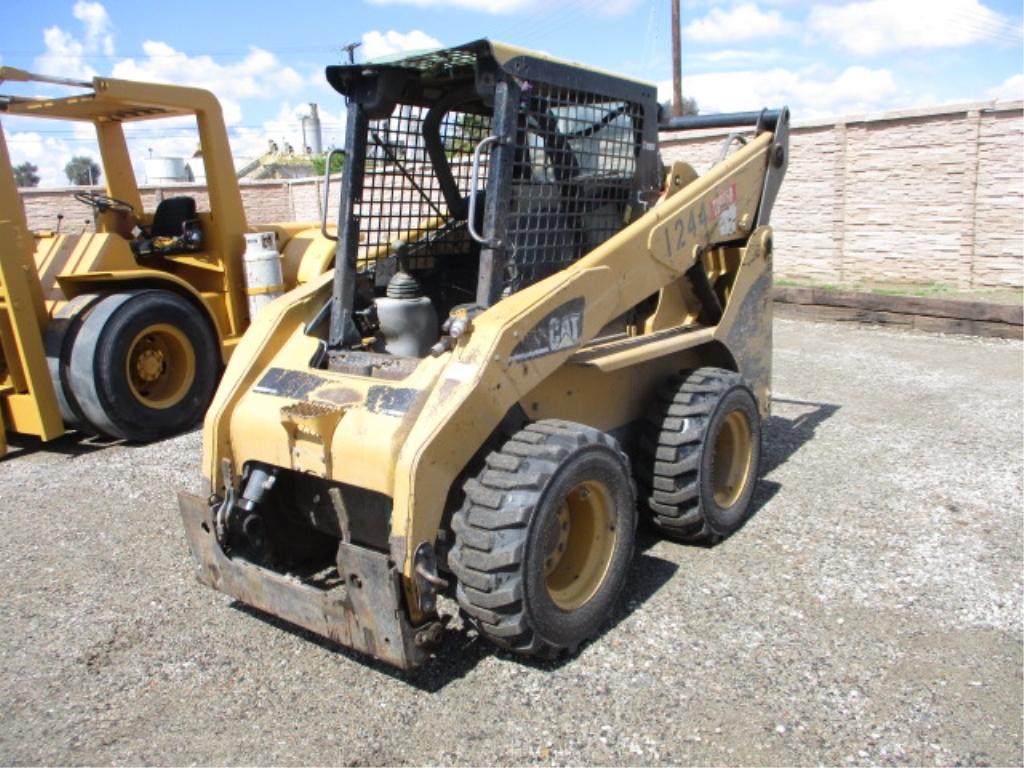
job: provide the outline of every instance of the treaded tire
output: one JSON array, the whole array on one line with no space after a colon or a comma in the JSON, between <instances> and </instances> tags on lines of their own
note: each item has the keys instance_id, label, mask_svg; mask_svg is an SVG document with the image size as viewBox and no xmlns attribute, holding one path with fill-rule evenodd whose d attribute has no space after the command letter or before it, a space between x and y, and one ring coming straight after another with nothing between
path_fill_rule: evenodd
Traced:
<instances>
[{"instance_id":1,"label":"treaded tire","mask_svg":"<svg viewBox=\"0 0 1024 768\"><path fill-rule=\"evenodd\" d=\"M68 369L68 380L76 401L87 421L97 432L117 438L143 442L158 439L188 429L200 421L212 397L220 373L220 355L216 336L207 319L186 299L167 290L145 289L107 295L92 306L73 342ZM171 381L172 390L162 397L151 392L149 399L132 380L129 372L131 357L150 333L171 340L166 361L185 356L188 372ZM153 372L158 387L166 371L173 370L173 361L163 368L157 366Z\"/></svg>"},{"instance_id":2,"label":"treaded tire","mask_svg":"<svg viewBox=\"0 0 1024 768\"><path fill-rule=\"evenodd\" d=\"M565 651L574 652L579 644L597 634L620 594L632 558L637 517L635 494L628 460L612 436L581 424L558 420L541 420L518 431L500 450L489 453L484 470L464 484L466 501L453 517L455 543L449 554L449 566L457 578L457 601L481 633L499 646L527 655L551 659ZM599 541L608 534L604 544L592 544L593 562L605 562L599 575L586 565L567 580L571 587L583 587L575 603L567 604L560 586L553 581L562 569L561 561L550 572L552 533L557 538L570 505L580 503L579 510L604 509L607 513L574 512L564 560L573 569L568 552L586 549L580 541ZM586 519L607 521L588 532ZM594 488L594 500L586 501L591 492L580 488Z\"/></svg>"},{"instance_id":3,"label":"treaded tire","mask_svg":"<svg viewBox=\"0 0 1024 768\"><path fill-rule=\"evenodd\" d=\"M685 542L713 544L736 531L749 517L761 459L761 422L754 396L740 374L719 368L700 368L671 378L661 389L647 414L641 439L637 473L644 501L654 525L669 537ZM742 434L746 428L748 445L744 451ZM729 465L736 465L735 474L729 475ZM742 478L729 485L729 478Z\"/></svg>"}]
</instances>

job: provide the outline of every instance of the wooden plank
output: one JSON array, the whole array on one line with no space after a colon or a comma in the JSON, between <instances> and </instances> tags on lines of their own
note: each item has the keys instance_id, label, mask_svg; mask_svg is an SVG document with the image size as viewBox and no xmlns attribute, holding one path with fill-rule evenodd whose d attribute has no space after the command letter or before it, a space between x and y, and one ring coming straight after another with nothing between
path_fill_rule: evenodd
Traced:
<instances>
[{"instance_id":1,"label":"wooden plank","mask_svg":"<svg viewBox=\"0 0 1024 768\"><path fill-rule=\"evenodd\" d=\"M773 291L776 304L790 304L841 307L865 311L924 316L1024 326L1024 306L976 301L969 301L875 294L866 292L846 291L807 287L776 286Z\"/></svg>"},{"instance_id":2,"label":"wooden plank","mask_svg":"<svg viewBox=\"0 0 1024 768\"><path fill-rule=\"evenodd\" d=\"M774 309L776 317L791 319L805 319L866 324L874 324L897 328L913 329L931 332L1013 339L1023 339L1024 330L1021 326L1005 323L889 312L853 308L806 304L794 304L775 302Z\"/></svg>"}]
</instances>

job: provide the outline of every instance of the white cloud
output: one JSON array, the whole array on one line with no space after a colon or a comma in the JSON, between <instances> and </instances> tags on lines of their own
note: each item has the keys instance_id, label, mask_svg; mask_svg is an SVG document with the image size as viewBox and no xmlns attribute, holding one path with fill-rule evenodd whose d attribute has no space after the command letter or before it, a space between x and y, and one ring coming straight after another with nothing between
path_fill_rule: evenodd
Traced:
<instances>
[{"instance_id":1,"label":"white cloud","mask_svg":"<svg viewBox=\"0 0 1024 768\"><path fill-rule=\"evenodd\" d=\"M98 149L94 141L59 138L41 133L43 129L39 131L22 131L9 135L8 141L12 164L17 165L23 162L30 162L39 168L40 186L67 186L68 181L64 171L65 164L74 156L82 155L90 157L98 163L100 162ZM56 125L56 121L46 121L47 128ZM88 218L84 213L83 218Z\"/></svg>"},{"instance_id":2,"label":"white cloud","mask_svg":"<svg viewBox=\"0 0 1024 768\"><path fill-rule=\"evenodd\" d=\"M70 33L54 26L44 30L43 37L46 52L35 60L35 69L43 74L90 79L98 73L84 62L85 46Z\"/></svg>"},{"instance_id":3,"label":"white cloud","mask_svg":"<svg viewBox=\"0 0 1024 768\"><path fill-rule=\"evenodd\" d=\"M308 104L293 104L289 102L282 102L275 117L262 123L261 128L241 127L233 131L231 139L232 150L235 157L250 160L260 156L267 151L269 141L274 140L282 150L286 143L291 145L297 154L303 152L301 117L310 113ZM343 147L346 117L344 112L333 112L320 104L318 110L321 123L322 146L325 151L332 147Z\"/></svg>"},{"instance_id":4,"label":"white cloud","mask_svg":"<svg viewBox=\"0 0 1024 768\"><path fill-rule=\"evenodd\" d=\"M410 5L422 8L450 8L499 15L508 15L522 13L533 13L550 9L554 4L547 0L368 0L373 5ZM618 16L630 11L640 4L640 0L596 0L596 2L583 3L586 7L580 8L581 13L592 12L602 16Z\"/></svg>"},{"instance_id":5,"label":"white cloud","mask_svg":"<svg viewBox=\"0 0 1024 768\"><path fill-rule=\"evenodd\" d=\"M535 0L370 0L371 4L378 5L411 5L423 8L439 8L450 7L496 14L509 14L534 9L539 3Z\"/></svg>"},{"instance_id":6,"label":"white cloud","mask_svg":"<svg viewBox=\"0 0 1024 768\"><path fill-rule=\"evenodd\" d=\"M201 87L213 92L220 102L234 155L251 158L263 154L271 137L283 146L286 141L301 152L301 129L298 114L308 114L308 105L282 101L277 116L258 125L243 125L242 104L255 99L300 99L309 89L309 82L293 68L283 65L275 55L252 45L244 58L220 63L209 56L190 56L163 42L149 40L142 44L144 57L119 59L110 70L111 77ZM4 119L11 153L16 162L29 161L39 166L42 186L66 185L62 167L74 153L98 157L93 126L77 122L46 121L44 130L39 120ZM194 117L186 117L126 123L124 127L128 146L139 183L145 183L144 161L148 156L191 157L199 141ZM47 31L51 51L63 50L65 54L54 73L67 74L68 55L82 57L91 33L94 45L103 47L103 35L109 31L109 19L97 3L80 3L82 20L86 30L81 41L57 27ZM343 145L344 116L320 109L324 146ZM403 36L381 36L389 45L422 44L423 32ZM90 69L76 74L87 77L96 74ZM438 42L426 37L428 46Z\"/></svg>"},{"instance_id":7,"label":"white cloud","mask_svg":"<svg viewBox=\"0 0 1024 768\"><path fill-rule=\"evenodd\" d=\"M105 55L114 55L114 45L110 18L104 6L98 2L88 2L84 0L79 0L73 8L73 14L75 18L82 22L85 28L85 48L90 51L100 51Z\"/></svg>"},{"instance_id":8,"label":"white cloud","mask_svg":"<svg viewBox=\"0 0 1024 768\"><path fill-rule=\"evenodd\" d=\"M810 31L858 55L872 56L900 50L957 47L994 39L1006 39L1012 31L1007 19L976 0L868 0L840 6L819 5L812 8L807 21Z\"/></svg>"},{"instance_id":9,"label":"white cloud","mask_svg":"<svg viewBox=\"0 0 1024 768\"><path fill-rule=\"evenodd\" d=\"M35 68L45 74L90 79L98 73L84 61L91 54L113 55L114 51L114 40L109 16L102 3L79 0L72 9L73 16L81 23L83 30L82 39L77 38L74 34L55 25L43 30L45 53L35 59Z\"/></svg>"},{"instance_id":10,"label":"white cloud","mask_svg":"<svg viewBox=\"0 0 1024 768\"><path fill-rule=\"evenodd\" d=\"M210 90L220 99L228 125L241 121L241 109L237 100L252 98L272 98L301 92L305 85L302 76L292 68L283 65L274 54L251 45L248 54L239 62L222 64L205 55L192 57L162 42L149 40L143 43L143 50L147 58L136 61L132 58L124 59L115 64L111 73L116 78L170 83L200 87Z\"/></svg>"},{"instance_id":11,"label":"white cloud","mask_svg":"<svg viewBox=\"0 0 1024 768\"><path fill-rule=\"evenodd\" d=\"M800 72L779 68L762 71L740 71L707 73L683 78L683 94L695 98L702 113L751 111L766 107L790 106L795 119L859 113L895 108L907 95L898 85L889 70L853 66L833 78L811 71ZM659 84L659 97L663 100L671 97L671 80Z\"/></svg>"},{"instance_id":12,"label":"white cloud","mask_svg":"<svg viewBox=\"0 0 1024 768\"><path fill-rule=\"evenodd\" d=\"M762 11L756 3L748 2L733 6L729 11L716 7L712 8L707 16L692 21L683 28L683 35L691 40L704 43L725 43L762 37L777 36L787 34L793 31L793 25L784 19L778 10Z\"/></svg>"},{"instance_id":13,"label":"white cloud","mask_svg":"<svg viewBox=\"0 0 1024 768\"><path fill-rule=\"evenodd\" d=\"M443 47L441 42L418 29L405 34L393 30L382 32L373 30L362 35L362 53L366 60L374 59L403 52Z\"/></svg>"},{"instance_id":14,"label":"white cloud","mask_svg":"<svg viewBox=\"0 0 1024 768\"><path fill-rule=\"evenodd\" d=\"M987 93L989 98L1000 100L1010 100L1015 101L1024 100L1024 74L1015 74L1007 79L999 85L989 89Z\"/></svg>"},{"instance_id":15,"label":"white cloud","mask_svg":"<svg viewBox=\"0 0 1024 768\"><path fill-rule=\"evenodd\" d=\"M209 56L190 56L161 41L149 40L142 44L142 57L118 59L109 70L111 77L201 87L213 92L220 102L235 156L252 157L265 153L269 138L302 150L300 114L308 114L308 105L295 102L310 92L310 83L292 67L286 66L271 52L251 45L247 55L233 61L218 61ZM76 153L99 159L93 126L86 123L29 119L14 117L3 120L14 163L30 161L39 167L42 186L62 186L67 183L62 167ZM54 25L43 32L46 53L37 59L36 68L49 74L90 78L99 73L85 63L90 55L112 56L114 49L113 30L110 18L102 3L78 0L72 10L82 29L76 34ZM198 137L193 116L124 124L126 139L139 183L145 183L144 160L149 156L190 157L196 148ZM398 50L439 46L440 42L416 30L405 36L395 32L379 33L371 43L383 49ZM257 99L279 101L278 115L257 125L244 125L242 105ZM320 107L324 147L343 145L345 112L335 114ZM322 71L318 69L316 84L337 98L337 93L324 87Z\"/></svg>"},{"instance_id":16,"label":"white cloud","mask_svg":"<svg viewBox=\"0 0 1024 768\"><path fill-rule=\"evenodd\" d=\"M725 49L706 52L692 53L686 57L689 62L699 64L725 64L735 66L749 66L779 60L783 58L782 52L778 50L747 50ZM792 60L792 54L787 57Z\"/></svg>"}]
</instances>

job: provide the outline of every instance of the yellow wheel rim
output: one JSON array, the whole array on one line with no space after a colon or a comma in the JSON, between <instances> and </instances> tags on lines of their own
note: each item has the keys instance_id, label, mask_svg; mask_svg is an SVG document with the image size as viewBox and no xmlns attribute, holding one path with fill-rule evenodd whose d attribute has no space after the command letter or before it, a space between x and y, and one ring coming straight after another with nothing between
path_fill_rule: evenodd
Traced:
<instances>
[{"instance_id":1,"label":"yellow wheel rim","mask_svg":"<svg viewBox=\"0 0 1024 768\"><path fill-rule=\"evenodd\" d=\"M574 610L588 602L599 589L609 569L616 538L614 517L611 510L611 496L605 484L594 481L588 481L575 486L564 499L558 510L547 540L544 567L547 589L554 604L564 610Z\"/></svg>"},{"instance_id":2,"label":"yellow wheel rim","mask_svg":"<svg viewBox=\"0 0 1024 768\"><path fill-rule=\"evenodd\" d=\"M724 510L735 504L747 486L752 460L752 433L748 419L742 411L734 410L726 417L715 439L712 468L712 484L715 503Z\"/></svg>"},{"instance_id":3,"label":"yellow wheel rim","mask_svg":"<svg viewBox=\"0 0 1024 768\"><path fill-rule=\"evenodd\" d=\"M150 408L163 409L172 407L183 399L191 387L196 375L196 359L192 344L182 331L170 324L154 324L146 328L135 337L130 346L126 361L127 380L133 396L141 403Z\"/></svg>"}]
</instances>

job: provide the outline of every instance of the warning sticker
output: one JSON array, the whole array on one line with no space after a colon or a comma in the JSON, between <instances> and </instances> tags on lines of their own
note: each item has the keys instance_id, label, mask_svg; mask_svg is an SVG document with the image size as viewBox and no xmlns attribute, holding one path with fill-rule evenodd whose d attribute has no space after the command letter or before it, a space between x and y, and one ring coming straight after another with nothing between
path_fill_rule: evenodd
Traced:
<instances>
[{"instance_id":1,"label":"warning sticker","mask_svg":"<svg viewBox=\"0 0 1024 768\"><path fill-rule=\"evenodd\" d=\"M720 236L731 236L737 231L737 203L736 188L734 184L718 193L711 201L710 206L713 218L717 220Z\"/></svg>"}]
</instances>

